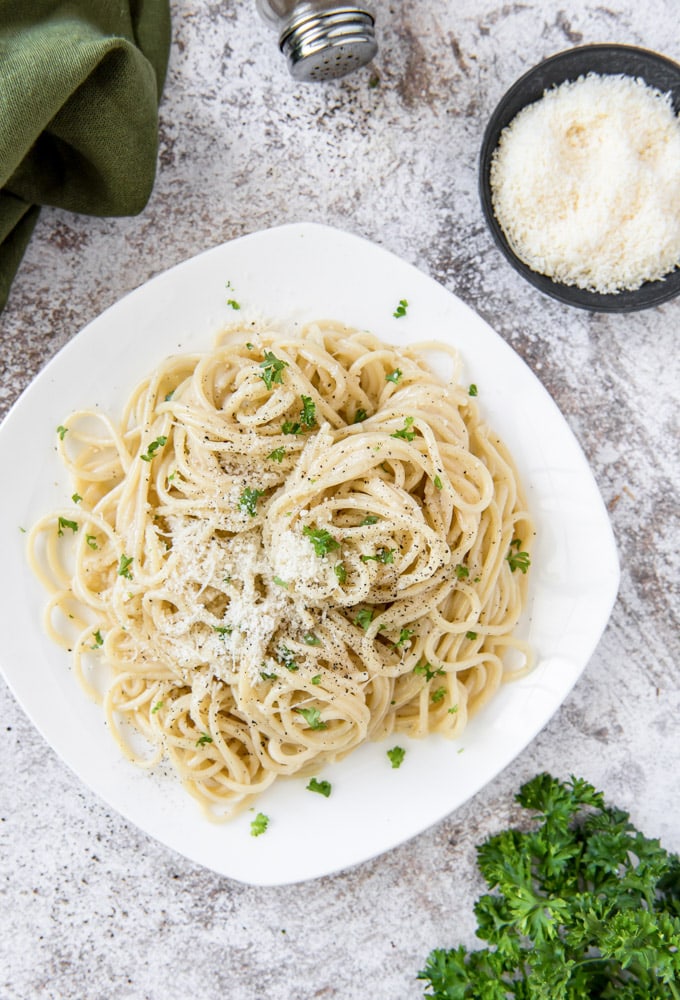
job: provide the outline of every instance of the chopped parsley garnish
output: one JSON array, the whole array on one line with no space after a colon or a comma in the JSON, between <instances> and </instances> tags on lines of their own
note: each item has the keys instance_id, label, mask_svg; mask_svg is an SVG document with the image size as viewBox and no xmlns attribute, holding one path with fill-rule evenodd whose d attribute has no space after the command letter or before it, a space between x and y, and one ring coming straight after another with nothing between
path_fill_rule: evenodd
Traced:
<instances>
[{"instance_id":1,"label":"chopped parsley garnish","mask_svg":"<svg viewBox=\"0 0 680 1000\"><path fill-rule=\"evenodd\" d=\"M306 789L320 794L328 798L331 793L331 785L329 781L325 780L320 781L312 777L306 787Z\"/></svg>"},{"instance_id":2,"label":"chopped parsley garnish","mask_svg":"<svg viewBox=\"0 0 680 1000\"><path fill-rule=\"evenodd\" d=\"M223 638L227 635L231 635L233 631L233 625L228 625L226 626L212 626L213 630L221 637Z\"/></svg>"},{"instance_id":3,"label":"chopped parsley garnish","mask_svg":"<svg viewBox=\"0 0 680 1000\"><path fill-rule=\"evenodd\" d=\"M452 706L447 710L449 714L455 714L457 713L459 709L458 704Z\"/></svg>"},{"instance_id":4,"label":"chopped parsley garnish","mask_svg":"<svg viewBox=\"0 0 680 1000\"><path fill-rule=\"evenodd\" d=\"M365 421L368 415L365 409L361 408L358 408L355 413L353 420L354 424Z\"/></svg>"},{"instance_id":5,"label":"chopped parsley garnish","mask_svg":"<svg viewBox=\"0 0 680 1000\"><path fill-rule=\"evenodd\" d=\"M679 899L680 859L634 827L627 812L607 804L601 792L582 779L573 777L563 782L543 772L521 787L515 800L533 815L534 822L518 819L517 827L494 834L477 848L477 863L489 889L476 903L477 935L488 947L470 952L465 946L432 951L417 979L428 981L430 1000L521 997L525 1000L592 1000L605 997L623 1000L678 1000L680 932Z\"/></svg>"},{"instance_id":6,"label":"chopped parsley garnish","mask_svg":"<svg viewBox=\"0 0 680 1000\"><path fill-rule=\"evenodd\" d=\"M416 432L410 428L414 422L414 417L405 417L404 427L391 434L391 437L405 440L410 442L415 438Z\"/></svg>"},{"instance_id":7,"label":"chopped parsley garnish","mask_svg":"<svg viewBox=\"0 0 680 1000\"><path fill-rule=\"evenodd\" d=\"M273 576L273 582L277 585L286 589L288 588L288 583L282 579L278 576Z\"/></svg>"},{"instance_id":8,"label":"chopped parsley garnish","mask_svg":"<svg viewBox=\"0 0 680 1000\"><path fill-rule=\"evenodd\" d=\"M431 694L431 699L433 703L439 703L445 698L446 694L446 687L439 687Z\"/></svg>"},{"instance_id":9,"label":"chopped parsley garnish","mask_svg":"<svg viewBox=\"0 0 680 1000\"><path fill-rule=\"evenodd\" d=\"M282 446L275 449L266 456L268 460L271 460L280 463L282 462L286 454L286 449Z\"/></svg>"},{"instance_id":10,"label":"chopped parsley garnish","mask_svg":"<svg viewBox=\"0 0 680 1000\"><path fill-rule=\"evenodd\" d=\"M514 538L510 544L510 548L507 557L512 572L518 569L525 575L530 565L530 560L529 553L525 551L520 551L522 543L520 539Z\"/></svg>"},{"instance_id":11,"label":"chopped parsley garnish","mask_svg":"<svg viewBox=\"0 0 680 1000\"><path fill-rule=\"evenodd\" d=\"M377 515L367 515L361 522L360 526L367 526L372 525L378 522L379 518Z\"/></svg>"},{"instance_id":12,"label":"chopped parsley garnish","mask_svg":"<svg viewBox=\"0 0 680 1000\"><path fill-rule=\"evenodd\" d=\"M76 504L80 503L83 499L81 495L76 492L74 493L73 493L71 498L74 503Z\"/></svg>"},{"instance_id":13,"label":"chopped parsley garnish","mask_svg":"<svg viewBox=\"0 0 680 1000\"><path fill-rule=\"evenodd\" d=\"M251 822L250 829L251 836L259 836L265 833L268 827L270 820L268 816L261 812L259 812Z\"/></svg>"},{"instance_id":14,"label":"chopped parsley garnish","mask_svg":"<svg viewBox=\"0 0 680 1000\"><path fill-rule=\"evenodd\" d=\"M441 478L437 475L436 475L433 480L435 488L438 490L442 490L443 486L443 483Z\"/></svg>"},{"instance_id":15,"label":"chopped parsley garnish","mask_svg":"<svg viewBox=\"0 0 680 1000\"><path fill-rule=\"evenodd\" d=\"M330 552L339 548L341 544L325 529L314 529L307 525L303 527L303 535L309 539L314 548L315 552L318 557L324 557Z\"/></svg>"},{"instance_id":16,"label":"chopped parsley garnish","mask_svg":"<svg viewBox=\"0 0 680 1000\"><path fill-rule=\"evenodd\" d=\"M282 423L281 428L282 433L288 435L299 435L303 433L303 429L300 423L295 421L286 420Z\"/></svg>"},{"instance_id":17,"label":"chopped parsley garnish","mask_svg":"<svg viewBox=\"0 0 680 1000\"><path fill-rule=\"evenodd\" d=\"M149 444L146 453L140 456L141 459L146 462L151 462L156 451L164 446L167 441L167 436L161 435Z\"/></svg>"},{"instance_id":18,"label":"chopped parsley garnish","mask_svg":"<svg viewBox=\"0 0 680 1000\"><path fill-rule=\"evenodd\" d=\"M66 434L68 430L65 426L59 425L56 429L56 431L62 441L63 441Z\"/></svg>"},{"instance_id":19,"label":"chopped parsley garnish","mask_svg":"<svg viewBox=\"0 0 680 1000\"><path fill-rule=\"evenodd\" d=\"M237 300L231 299L227 299L227 305L231 307L234 310L240 310L241 307Z\"/></svg>"},{"instance_id":20,"label":"chopped parsley garnish","mask_svg":"<svg viewBox=\"0 0 680 1000\"><path fill-rule=\"evenodd\" d=\"M240 510L251 517L255 517L257 513L256 507L258 499L264 495L263 491L246 487L240 495L238 505Z\"/></svg>"},{"instance_id":21,"label":"chopped parsley garnish","mask_svg":"<svg viewBox=\"0 0 680 1000\"><path fill-rule=\"evenodd\" d=\"M93 637L95 641L94 644L91 648L94 649L101 647L103 644L103 638L99 629L98 629L93 633Z\"/></svg>"},{"instance_id":22,"label":"chopped parsley garnish","mask_svg":"<svg viewBox=\"0 0 680 1000\"><path fill-rule=\"evenodd\" d=\"M284 667L291 672L296 672L299 668L294 658L294 653L287 647L283 644L280 644L277 650L277 657Z\"/></svg>"},{"instance_id":23,"label":"chopped parsley garnish","mask_svg":"<svg viewBox=\"0 0 680 1000\"><path fill-rule=\"evenodd\" d=\"M152 708L150 713L154 714L158 713L160 710L164 705L164 700L159 700L161 701L156 702Z\"/></svg>"},{"instance_id":24,"label":"chopped parsley garnish","mask_svg":"<svg viewBox=\"0 0 680 1000\"><path fill-rule=\"evenodd\" d=\"M463 580L469 578L469 569L462 564L458 564L455 568L455 573L458 580Z\"/></svg>"},{"instance_id":25,"label":"chopped parsley garnish","mask_svg":"<svg viewBox=\"0 0 680 1000\"><path fill-rule=\"evenodd\" d=\"M301 396L303 407L300 413L300 419L302 423L308 427L312 427L316 424L315 409L315 404L310 396L302 395Z\"/></svg>"},{"instance_id":26,"label":"chopped parsley garnish","mask_svg":"<svg viewBox=\"0 0 680 1000\"><path fill-rule=\"evenodd\" d=\"M343 562L338 562L334 567L334 573L339 583L344 584L347 578L347 574L346 569Z\"/></svg>"},{"instance_id":27,"label":"chopped parsley garnish","mask_svg":"<svg viewBox=\"0 0 680 1000\"><path fill-rule=\"evenodd\" d=\"M405 316L407 312L408 305L408 301L405 299L400 299L398 305L395 310L393 314L394 318L401 318Z\"/></svg>"},{"instance_id":28,"label":"chopped parsley garnish","mask_svg":"<svg viewBox=\"0 0 680 1000\"><path fill-rule=\"evenodd\" d=\"M400 767L405 757L406 750L400 746L396 746L386 751L388 757L391 763L392 768L396 769Z\"/></svg>"},{"instance_id":29,"label":"chopped parsley garnish","mask_svg":"<svg viewBox=\"0 0 680 1000\"><path fill-rule=\"evenodd\" d=\"M394 384L398 384L403 374L400 369L396 369L390 373L385 376L386 381L392 382Z\"/></svg>"},{"instance_id":30,"label":"chopped parsley garnish","mask_svg":"<svg viewBox=\"0 0 680 1000\"><path fill-rule=\"evenodd\" d=\"M388 549L382 546L375 555L361 555L360 560L365 563L371 561L375 561L384 564L394 564L394 554L397 549Z\"/></svg>"},{"instance_id":31,"label":"chopped parsley garnish","mask_svg":"<svg viewBox=\"0 0 680 1000\"><path fill-rule=\"evenodd\" d=\"M322 730L327 728L327 725L321 718L319 709L314 707L308 708L297 707L293 710L302 715L310 729L315 730Z\"/></svg>"},{"instance_id":32,"label":"chopped parsley garnish","mask_svg":"<svg viewBox=\"0 0 680 1000\"><path fill-rule=\"evenodd\" d=\"M321 674L316 674L318 675L314 675L311 679L311 683L316 686L318 686L321 684L322 676Z\"/></svg>"},{"instance_id":33,"label":"chopped parsley garnish","mask_svg":"<svg viewBox=\"0 0 680 1000\"><path fill-rule=\"evenodd\" d=\"M469 396L474 397L478 396L478 389L476 384L472 383L470 385L468 390Z\"/></svg>"},{"instance_id":34,"label":"chopped parsley garnish","mask_svg":"<svg viewBox=\"0 0 680 1000\"><path fill-rule=\"evenodd\" d=\"M441 668L434 668L426 661L422 661L416 665L413 670L414 674L425 676L428 682L436 676L444 675L445 671Z\"/></svg>"},{"instance_id":35,"label":"chopped parsley garnish","mask_svg":"<svg viewBox=\"0 0 680 1000\"><path fill-rule=\"evenodd\" d=\"M129 568L134 560L134 557L128 557L124 554L121 554L117 572L118 575L132 580L132 574Z\"/></svg>"},{"instance_id":36,"label":"chopped parsley garnish","mask_svg":"<svg viewBox=\"0 0 680 1000\"><path fill-rule=\"evenodd\" d=\"M304 635L303 639L304 643L310 646L319 646L323 643L321 641L313 632L309 632Z\"/></svg>"},{"instance_id":37,"label":"chopped parsley garnish","mask_svg":"<svg viewBox=\"0 0 680 1000\"><path fill-rule=\"evenodd\" d=\"M271 390L274 384L283 384L283 369L288 366L288 362L282 360L278 358L270 351L265 350L264 355L264 360L258 364L262 370L260 376L265 383L267 389Z\"/></svg>"},{"instance_id":38,"label":"chopped parsley garnish","mask_svg":"<svg viewBox=\"0 0 680 1000\"><path fill-rule=\"evenodd\" d=\"M196 740L196 746L199 747L213 742L213 738L207 733L205 732Z\"/></svg>"},{"instance_id":39,"label":"chopped parsley garnish","mask_svg":"<svg viewBox=\"0 0 680 1000\"><path fill-rule=\"evenodd\" d=\"M65 527L69 529L75 534L78 530L78 524L76 521L67 519L59 515L58 520L58 528L57 532L58 536L63 536Z\"/></svg>"},{"instance_id":40,"label":"chopped parsley garnish","mask_svg":"<svg viewBox=\"0 0 680 1000\"><path fill-rule=\"evenodd\" d=\"M465 637L469 640L476 640L478 636L478 633L474 631L470 630L465 633Z\"/></svg>"},{"instance_id":41,"label":"chopped parsley garnish","mask_svg":"<svg viewBox=\"0 0 680 1000\"><path fill-rule=\"evenodd\" d=\"M276 680L278 675L274 672L260 671L260 675L263 680Z\"/></svg>"},{"instance_id":42,"label":"chopped parsley garnish","mask_svg":"<svg viewBox=\"0 0 680 1000\"><path fill-rule=\"evenodd\" d=\"M87 533L86 538L86 542L89 547L94 550L98 550L98 544L96 540L96 536Z\"/></svg>"},{"instance_id":43,"label":"chopped parsley garnish","mask_svg":"<svg viewBox=\"0 0 680 1000\"><path fill-rule=\"evenodd\" d=\"M367 630L373 620L374 610L370 608L364 608L358 612L355 619L355 623L365 630Z\"/></svg>"},{"instance_id":44,"label":"chopped parsley garnish","mask_svg":"<svg viewBox=\"0 0 680 1000\"><path fill-rule=\"evenodd\" d=\"M246 347L249 351L255 349L255 345L251 342L246 342Z\"/></svg>"},{"instance_id":45,"label":"chopped parsley garnish","mask_svg":"<svg viewBox=\"0 0 680 1000\"><path fill-rule=\"evenodd\" d=\"M164 400L165 401L171 401L174 395L175 390L171 390L165 395Z\"/></svg>"},{"instance_id":46,"label":"chopped parsley garnish","mask_svg":"<svg viewBox=\"0 0 680 1000\"><path fill-rule=\"evenodd\" d=\"M394 644L394 648L396 649L400 648L406 644L412 638L415 633L414 631L407 628L401 628L398 640Z\"/></svg>"}]
</instances>

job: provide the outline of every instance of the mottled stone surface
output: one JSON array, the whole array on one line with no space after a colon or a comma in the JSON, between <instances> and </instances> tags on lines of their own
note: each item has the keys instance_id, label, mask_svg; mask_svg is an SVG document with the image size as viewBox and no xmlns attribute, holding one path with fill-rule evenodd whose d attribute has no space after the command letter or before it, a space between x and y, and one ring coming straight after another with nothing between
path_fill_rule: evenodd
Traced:
<instances>
[{"instance_id":1,"label":"mottled stone surface","mask_svg":"<svg viewBox=\"0 0 680 1000\"><path fill-rule=\"evenodd\" d=\"M482 887L474 863L474 845L513 817L512 793L540 768L587 776L671 849L680 850L680 685L678 681L678 349L680 301L637 315L588 315L545 299L515 275L495 249L483 222L476 191L476 160L485 122L504 90L536 60L572 45L603 40L641 44L678 59L677 0L620 0L616 4L426 0L378 3L380 52L373 68L325 85L297 85L290 79L273 37L257 18L251 0L174 0L173 54L162 109L159 174L151 202L138 219L100 220L44 210L0 325L0 409L4 413L35 373L86 322L148 277L206 247L245 233L289 221L312 220L343 227L385 246L428 272L483 315L530 365L558 403L586 453L612 517L622 563L621 590L608 628L576 689L541 734L502 775L450 818L389 854L334 877L286 888L251 888L217 876L182 859L140 833L90 794L45 745L3 684L0 771L0 999L5 1000L175 1000L227 997L231 1000L418 1000L423 990L414 978L431 948L473 940L473 901Z\"/></svg>"}]
</instances>

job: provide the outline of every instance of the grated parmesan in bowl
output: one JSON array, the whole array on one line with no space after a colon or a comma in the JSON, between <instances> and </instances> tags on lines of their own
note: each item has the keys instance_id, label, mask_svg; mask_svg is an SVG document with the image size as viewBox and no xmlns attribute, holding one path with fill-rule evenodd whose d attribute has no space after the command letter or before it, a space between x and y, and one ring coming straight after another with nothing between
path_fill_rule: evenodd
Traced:
<instances>
[{"instance_id":1,"label":"grated parmesan in bowl","mask_svg":"<svg viewBox=\"0 0 680 1000\"><path fill-rule=\"evenodd\" d=\"M489 123L482 151L480 182L484 210L496 241L516 269L543 291L570 304L608 311L627 311L661 303L680 291L680 67L655 53L626 46L583 46L554 56L529 72L508 92Z\"/></svg>"}]
</instances>

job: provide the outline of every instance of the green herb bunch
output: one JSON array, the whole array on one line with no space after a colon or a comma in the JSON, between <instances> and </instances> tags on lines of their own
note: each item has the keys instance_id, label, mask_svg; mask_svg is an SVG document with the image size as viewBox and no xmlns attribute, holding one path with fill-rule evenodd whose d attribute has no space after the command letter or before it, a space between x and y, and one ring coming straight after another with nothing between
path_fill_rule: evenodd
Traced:
<instances>
[{"instance_id":1,"label":"green herb bunch","mask_svg":"<svg viewBox=\"0 0 680 1000\"><path fill-rule=\"evenodd\" d=\"M437 1000L608 1000L680 1000L680 859L635 829L626 812L606 806L602 793L578 777L563 783L544 772L522 786L516 798L523 807L538 813L539 826L529 832L510 829L492 837L478 848L478 866L494 894L484 894L475 904L479 936L492 947L470 952L463 947L433 950L418 978L427 981L432 989L425 996Z\"/></svg>"}]
</instances>

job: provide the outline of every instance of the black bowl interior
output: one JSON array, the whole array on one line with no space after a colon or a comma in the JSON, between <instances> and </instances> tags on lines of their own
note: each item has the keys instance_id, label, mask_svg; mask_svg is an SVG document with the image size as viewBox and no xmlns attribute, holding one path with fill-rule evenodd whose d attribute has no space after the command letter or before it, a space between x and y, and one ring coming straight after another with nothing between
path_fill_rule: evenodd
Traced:
<instances>
[{"instance_id":1,"label":"black bowl interior","mask_svg":"<svg viewBox=\"0 0 680 1000\"><path fill-rule=\"evenodd\" d=\"M595 44L566 50L546 59L523 75L506 93L496 108L486 128L481 149L479 184L483 210L495 242L516 270L542 292L565 303L592 311L627 312L656 306L680 294L680 268L676 268L662 280L644 283L639 289L632 291L624 290L615 294L603 294L560 283L534 271L516 257L494 215L489 178L492 157L502 131L525 106L540 99L546 90L589 73L604 75L622 74L643 79L648 85L670 94L675 111L680 113L680 65L653 51L625 45Z\"/></svg>"}]
</instances>

